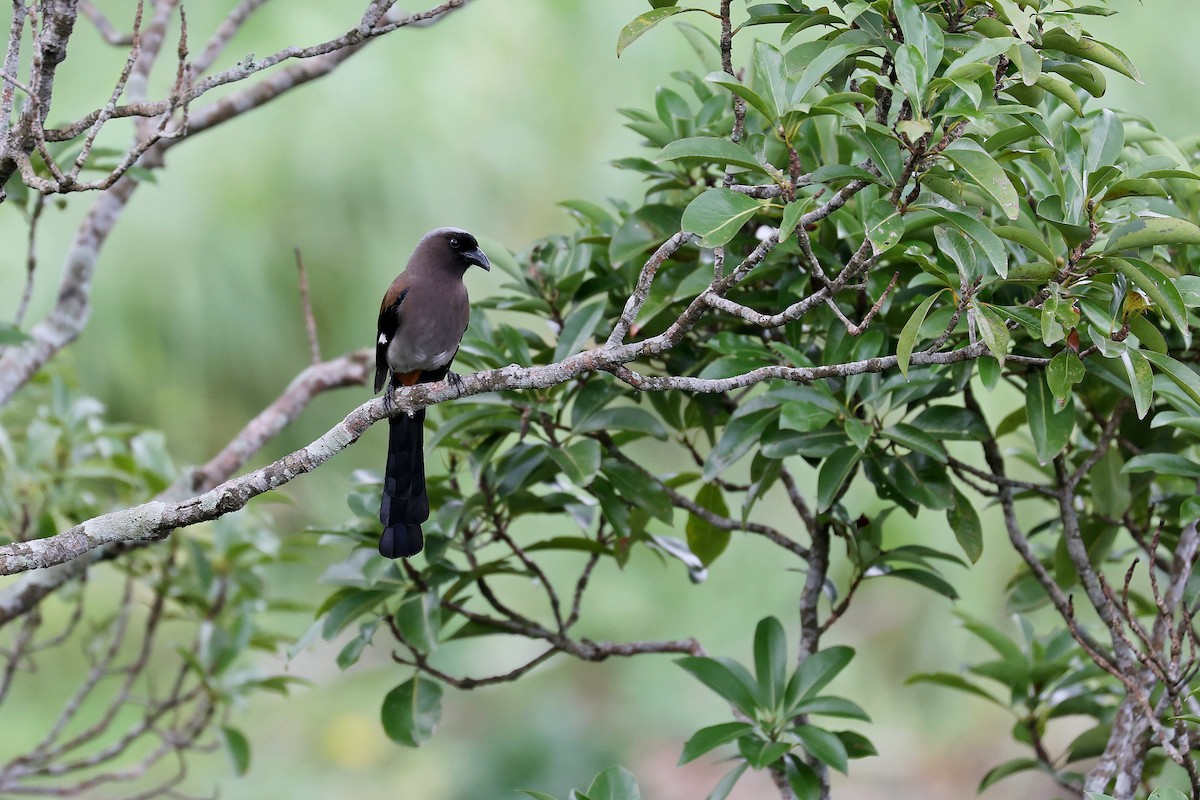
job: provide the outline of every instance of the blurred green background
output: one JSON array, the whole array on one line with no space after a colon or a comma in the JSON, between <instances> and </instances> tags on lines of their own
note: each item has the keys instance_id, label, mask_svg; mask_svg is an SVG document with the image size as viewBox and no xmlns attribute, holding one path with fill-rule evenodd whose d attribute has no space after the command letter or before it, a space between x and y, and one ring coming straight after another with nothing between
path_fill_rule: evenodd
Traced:
<instances>
[{"instance_id":1,"label":"blurred green background","mask_svg":"<svg viewBox=\"0 0 1200 800\"><path fill-rule=\"evenodd\" d=\"M665 25L615 58L616 33L647 6L645 0L475 0L437 26L398 32L375 42L330 76L173 149L156 183L139 189L105 250L96 275L93 316L82 338L60 358L84 391L103 400L114 418L164 430L180 464L205 461L283 388L308 360L292 250L300 247L306 263L325 356L371 344L378 299L423 231L449 223L469 228L492 246L514 248L573 224L556 203L569 198L638 198L642 187L608 161L634 153L638 137L622 127L619 106L649 106L672 70L699 68L682 37ZM682 741L699 726L725 721L727 708L663 657L585 666L557 659L516 684L446 696L443 724L431 744L414 751L393 746L378 725L382 694L407 677L380 646L344 675L332 664L338 643L313 649L285 667L281 659L262 665L316 681L289 700L263 698L233 720L249 734L255 757L248 777L233 779L220 752L196 761L190 786L207 792L218 781L222 798L510 798L522 786L562 794L613 762L635 771L649 800L704 797L724 768L704 761L675 769ZM957 669L983 652L957 624L951 605L916 587L892 583L869 585L826 644L852 643L861 654L834 687L858 700L876 720L871 732L881 756L856 763L838 798L966 798L988 767L1017 752L1007 737L1011 720L986 704L904 681L913 671ZM778 566L761 541L737 540L703 585L692 586L683 571L642 552L625 572L599 570L585 612L589 636L620 639L699 636L710 653L747 659L754 622L774 612L793 630L801 576ZM1111 73L1105 104L1143 115L1172 137L1200 131L1194 93L1181 77L1200 73L1200 7L1192 0L1117 0L1118 16L1091 23L1091 32L1122 47L1143 72L1144 87ZM386 443L379 427L324 468L285 487L288 504L277 506L283 536L344 520L348 475L357 468L379 468ZM355 5L276 0L258 13L218 64L328 38L358 21ZM82 20L58 83L52 121L72 119L103 102L124 58ZM38 235L39 273L29 320L36 321L52 303L63 253L90 198L74 196L64 208L49 208ZM993 619L1002 615L1004 584L1014 567L996 516L988 510L988 549L957 607ZM255 461L263 464L309 442L369 395L349 389L321 398ZM0 315L12 317L23 283L25 225L16 213L0 212ZM516 663L523 650L470 644L446 649L453 669L479 675ZM29 698L5 713L7 731L41 730L53 708ZM194 49L233 2L187 5ZM311 600L321 563L278 573L283 591ZM955 545L940 521L892 519L896 537L937 536L949 550ZM1003 782L984 797L1051 796L1049 782ZM132 2L96 2L116 23L132 16ZM762 797L772 789L747 777L733 797ZM46 681L69 681L77 665L59 663L42 673ZM482 296L503 277L470 275L471 292ZM279 622L301 632L309 620L299 616Z\"/></svg>"}]
</instances>

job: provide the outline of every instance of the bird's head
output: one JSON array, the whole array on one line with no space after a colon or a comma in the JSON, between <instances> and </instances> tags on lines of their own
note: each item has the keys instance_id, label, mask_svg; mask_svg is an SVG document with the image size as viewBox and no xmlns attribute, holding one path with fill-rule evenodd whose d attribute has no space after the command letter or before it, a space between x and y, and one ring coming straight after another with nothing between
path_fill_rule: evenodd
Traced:
<instances>
[{"instance_id":1,"label":"bird's head","mask_svg":"<svg viewBox=\"0 0 1200 800\"><path fill-rule=\"evenodd\" d=\"M445 259L444 263L453 264L464 271L473 265L490 271L491 263L473 235L460 228L447 227L433 230L423 237L417 248L417 252L428 252L435 255L439 259Z\"/></svg>"}]
</instances>

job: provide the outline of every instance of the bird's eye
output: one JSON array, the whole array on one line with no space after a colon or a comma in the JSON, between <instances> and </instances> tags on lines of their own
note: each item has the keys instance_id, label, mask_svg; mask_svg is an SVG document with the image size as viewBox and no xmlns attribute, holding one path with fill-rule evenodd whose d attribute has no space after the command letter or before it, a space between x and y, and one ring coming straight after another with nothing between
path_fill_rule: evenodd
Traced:
<instances>
[{"instance_id":1,"label":"bird's eye","mask_svg":"<svg viewBox=\"0 0 1200 800\"><path fill-rule=\"evenodd\" d=\"M457 237L450 237L449 242L450 246L455 250L460 249L461 245L461 240Z\"/></svg>"}]
</instances>

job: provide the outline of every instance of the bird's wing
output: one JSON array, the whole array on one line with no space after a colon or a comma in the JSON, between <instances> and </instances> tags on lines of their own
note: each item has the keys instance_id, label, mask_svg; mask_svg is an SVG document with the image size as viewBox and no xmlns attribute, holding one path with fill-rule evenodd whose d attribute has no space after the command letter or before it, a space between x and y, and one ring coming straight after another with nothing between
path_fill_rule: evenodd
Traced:
<instances>
[{"instance_id":1,"label":"bird's wing","mask_svg":"<svg viewBox=\"0 0 1200 800\"><path fill-rule=\"evenodd\" d=\"M387 353L389 344L397 332L401 319L400 309L409 291L403 274L396 278L383 298L377 324L375 392L377 393L382 389L388 373Z\"/></svg>"}]
</instances>

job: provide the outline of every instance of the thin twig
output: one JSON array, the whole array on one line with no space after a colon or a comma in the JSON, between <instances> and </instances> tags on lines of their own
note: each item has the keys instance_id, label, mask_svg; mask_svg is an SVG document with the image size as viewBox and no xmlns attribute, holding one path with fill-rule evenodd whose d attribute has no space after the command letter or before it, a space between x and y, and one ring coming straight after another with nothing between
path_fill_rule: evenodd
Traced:
<instances>
[{"instance_id":1,"label":"thin twig","mask_svg":"<svg viewBox=\"0 0 1200 800\"><path fill-rule=\"evenodd\" d=\"M316 366L321 361L319 341L316 324L310 297L308 280L300 249L296 247L294 252L299 281L299 287L303 314L309 343L311 364Z\"/></svg>"}]
</instances>

